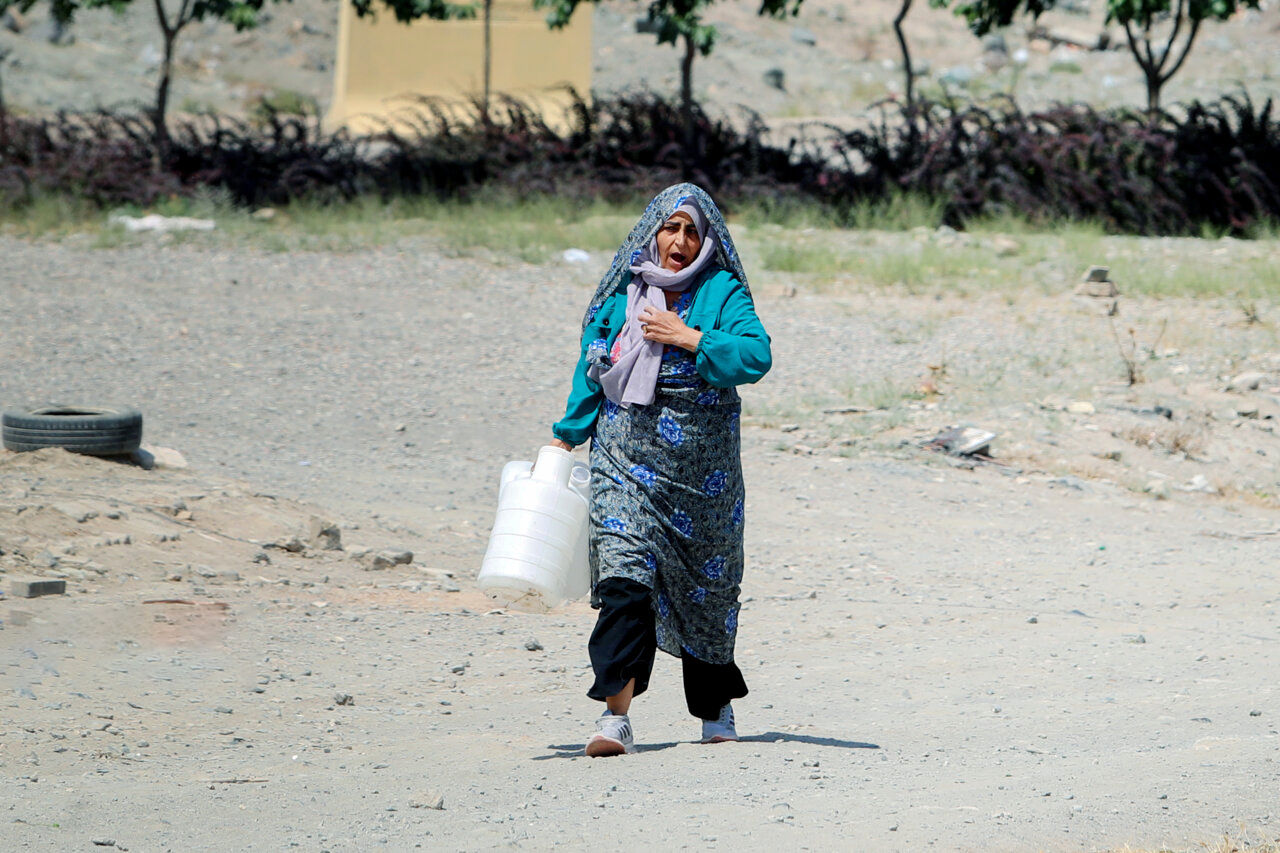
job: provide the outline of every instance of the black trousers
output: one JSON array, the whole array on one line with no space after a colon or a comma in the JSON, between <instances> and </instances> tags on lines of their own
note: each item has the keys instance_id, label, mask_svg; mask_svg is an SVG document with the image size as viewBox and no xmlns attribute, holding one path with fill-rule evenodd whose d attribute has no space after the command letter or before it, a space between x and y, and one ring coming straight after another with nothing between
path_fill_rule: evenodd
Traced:
<instances>
[{"instance_id":1,"label":"black trousers","mask_svg":"<svg viewBox=\"0 0 1280 853\"><path fill-rule=\"evenodd\" d=\"M601 701L620 692L633 677L636 681L634 695L638 696L647 690L657 650L651 589L636 581L624 578L608 578L597 584L596 595L600 603L599 617L587 646L596 678L587 695L591 698ZM742 674L735 663L711 664L685 655L681 657L686 704L691 714L706 721L717 718L722 707L733 699L745 697L748 693Z\"/></svg>"}]
</instances>

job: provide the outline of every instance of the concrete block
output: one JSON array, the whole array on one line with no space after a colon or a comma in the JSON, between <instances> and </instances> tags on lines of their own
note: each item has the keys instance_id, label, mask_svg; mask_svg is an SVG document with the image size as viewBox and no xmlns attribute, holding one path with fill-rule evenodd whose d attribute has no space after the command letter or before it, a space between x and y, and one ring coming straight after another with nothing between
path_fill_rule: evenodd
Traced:
<instances>
[{"instance_id":1,"label":"concrete block","mask_svg":"<svg viewBox=\"0 0 1280 853\"><path fill-rule=\"evenodd\" d=\"M32 598L40 596L66 594L66 581L61 579L34 578L20 579L11 579L10 590L14 596L24 598Z\"/></svg>"}]
</instances>

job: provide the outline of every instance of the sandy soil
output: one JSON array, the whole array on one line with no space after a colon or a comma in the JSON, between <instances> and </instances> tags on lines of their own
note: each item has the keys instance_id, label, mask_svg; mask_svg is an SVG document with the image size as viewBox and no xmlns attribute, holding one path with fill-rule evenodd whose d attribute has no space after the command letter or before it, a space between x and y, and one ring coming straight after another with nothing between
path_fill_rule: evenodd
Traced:
<instances>
[{"instance_id":1,"label":"sandy soil","mask_svg":"<svg viewBox=\"0 0 1280 853\"><path fill-rule=\"evenodd\" d=\"M66 596L0 600L0 836L6 849L227 849L598 848L602 838L635 838L657 848L1079 850L1132 845L1186 849L1228 833L1280 834L1276 677L1280 661L1275 416L1280 364L1270 305L1261 324L1241 325L1229 303L1149 300L1173 320L1182 354L1150 363L1169 383L1118 389L1095 313L1039 293L967 298L811 291L797 296L762 276L758 307L775 340L776 371L745 394L748 565L739 653L752 693L736 705L744 742L704 748L684 710L675 661L660 659L653 690L634 707L640 753L612 761L580 756L598 706L585 698L590 609L580 602L543 617L494 610L474 584L503 462L532 455L560 405L578 317L595 269L506 265L441 255L427 240L351 254L286 254L149 243L108 251L0 238L6 310L0 318L0 399L6 405L51 399L132 401L145 411L148 443L181 449L190 467L149 470L52 451L0 455L0 578L66 577ZM899 401L880 413L822 415L834 388L919 378L940 347L953 365L940 396ZM960 414L1001 431L990 464L954 459L916 445ZM1174 427L1196 423L1199 445L1189 454L1135 438L1150 402L1171 403ZM345 551L304 547L313 515L339 524ZM1223 370L1263 371L1257 390L1226 391ZM370 557L385 549L411 549L413 563L370 571ZM1094 401L1094 414L1066 412L1042 397L1053 389L1067 402ZM990 384L996 366L1022 380ZM1183 490L1200 473L1212 488Z\"/></svg>"}]
</instances>

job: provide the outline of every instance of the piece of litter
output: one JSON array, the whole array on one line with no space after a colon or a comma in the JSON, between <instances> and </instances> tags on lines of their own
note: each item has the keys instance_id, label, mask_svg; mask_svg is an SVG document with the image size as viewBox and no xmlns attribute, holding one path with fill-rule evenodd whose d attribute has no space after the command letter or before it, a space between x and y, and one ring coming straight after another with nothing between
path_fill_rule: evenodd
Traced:
<instances>
[{"instance_id":1,"label":"piece of litter","mask_svg":"<svg viewBox=\"0 0 1280 853\"><path fill-rule=\"evenodd\" d=\"M924 448L937 450L960 456L979 454L985 455L991 441L998 435L993 432L974 427L959 426L947 428L925 443Z\"/></svg>"},{"instance_id":2,"label":"piece of litter","mask_svg":"<svg viewBox=\"0 0 1280 853\"><path fill-rule=\"evenodd\" d=\"M565 262L578 264L589 263L591 259L590 254L583 250L575 248L571 248L566 250L562 253L562 257Z\"/></svg>"},{"instance_id":3,"label":"piece of litter","mask_svg":"<svg viewBox=\"0 0 1280 853\"><path fill-rule=\"evenodd\" d=\"M212 220L187 217L169 217L153 214L141 217L134 217L122 214L114 214L109 217L109 224L120 225L131 233L154 231L164 233L189 230L210 231L216 229L216 222Z\"/></svg>"}]
</instances>

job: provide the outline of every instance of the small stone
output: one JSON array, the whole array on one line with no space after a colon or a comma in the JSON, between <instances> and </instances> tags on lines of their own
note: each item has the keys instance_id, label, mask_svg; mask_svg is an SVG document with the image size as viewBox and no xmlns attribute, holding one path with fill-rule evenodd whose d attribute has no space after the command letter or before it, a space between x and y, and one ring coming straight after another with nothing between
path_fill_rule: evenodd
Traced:
<instances>
[{"instance_id":1,"label":"small stone","mask_svg":"<svg viewBox=\"0 0 1280 853\"><path fill-rule=\"evenodd\" d=\"M766 85L780 91L785 91L785 72L780 68L769 68L763 74L763 80Z\"/></svg>"},{"instance_id":2,"label":"small stone","mask_svg":"<svg viewBox=\"0 0 1280 853\"><path fill-rule=\"evenodd\" d=\"M48 595L60 595L66 593L66 581L61 579L33 578L21 579L15 578L10 581L10 591L14 596L24 598L33 598Z\"/></svg>"},{"instance_id":3,"label":"small stone","mask_svg":"<svg viewBox=\"0 0 1280 853\"><path fill-rule=\"evenodd\" d=\"M310 547L328 551L342 550L341 535L339 528L335 523L313 515L309 521L307 543Z\"/></svg>"},{"instance_id":4,"label":"small stone","mask_svg":"<svg viewBox=\"0 0 1280 853\"><path fill-rule=\"evenodd\" d=\"M1096 413L1096 409L1093 404L1087 401L1072 401L1066 407L1066 412L1074 414L1091 415Z\"/></svg>"},{"instance_id":5,"label":"small stone","mask_svg":"<svg viewBox=\"0 0 1280 853\"><path fill-rule=\"evenodd\" d=\"M535 638L530 638L524 642L524 648L529 651L539 651L544 649L543 645Z\"/></svg>"},{"instance_id":6,"label":"small stone","mask_svg":"<svg viewBox=\"0 0 1280 853\"><path fill-rule=\"evenodd\" d=\"M334 700L337 705L344 706L349 706L354 704L354 700L352 695L348 693L339 692L334 694Z\"/></svg>"},{"instance_id":7,"label":"small stone","mask_svg":"<svg viewBox=\"0 0 1280 853\"><path fill-rule=\"evenodd\" d=\"M261 221L271 221L276 217L277 211L273 208L265 207L254 210L251 215L254 220Z\"/></svg>"},{"instance_id":8,"label":"small stone","mask_svg":"<svg viewBox=\"0 0 1280 853\"><path fill-rule=\"evenodd\" d=\"M816 46L817 42L817 38L815 34L809 30L801 27L795 27L791 32L791 41L808 46Z\"/></svg>"},{"instance_id":9,"label":"small stone","mask_svg":"<svg viewBox=\"0 0 1280 853\"><path fill-rule=\"evenodd\" d=\"M1017 241L1011 238L1004 236L996 236L991 241L991 247L996 256L1001 257L1009 257L1017 255L1021 249L1021 244Z\"/></svg>"},{"instance_id":10,"label":"small stone","mask_svg":"<svg viewBox=\"0 0 1280 853\"><path fill-rule=\"evenodd\" d=\"M1025 621L1029 624L1038 624L1038 620L1037 616L1029 616Z\"/></svg>"},{"instance_id":11,"label":"small stone","mask_svg":"<svg viewBox=\"0 0 1280 853\"><path fill-rule=\"evenodd\" d=\"M96 846L107 847L116 847L116 840L108 838L102 838L100 839L92 839L92 844Z\"/></svg>"},{"instance_id":12,"label":"small stone","mask_svg":"<svg viewBox=\"0 0 1280 853\"><path fill-rule=\"evenodd\" d=\"M1213 486L1203 474L1196 474L1183 486L1181 487L1183 491L1194 492L1199 492L1209 494L1217 494L1218 490Z\"/></svg>"},{"instance_id":13,"label":"small stone","mask_svg":"<svg viewBox=\"0 0 1280 853\"><path fill-rule=\"evenodd\" d=\"M48 569L52 569L58 567L58 558L46 549L31 560L31 565L37 568Z\"/></svg>"},{"instance_id":14,"label":"small stone","mask_svg":"<svg viewBox=\"0 0 1280 853\"><path fill-rule=\"evenodd\" d=\"M445 808L443 794L433 791L418 795L411 800L409 805L413 808L422 808L436 810L442 810Z\"/></svg>"},{"instance_id":15,"label":"small stone","mask_svg":"<svg viewBox=\"0 0 1280 853\"><path fill-rule=\"evenodd\" d=\"M1109 268L1105 266L1098 266L1096 265L1089 268L1084 277L1084 281L1095 282L1104 282L1109 280Z\"/></svg>"},{"instance_id":16,"label":"small stone","mask_svg":"<svg viewBox=\"0 0 1280 853\"><path fill-rule=\"evenodd\" d=\"M800 428L798 424L792 423L780 425L780 431L784 433L788 433L798 431Z\"/></svg>"},{"instance_id":17,"label":"small stone","mask_svg":"<svg viewBox=\"0 0 1280 853\"><path fill-rule=\"evenodd\" d=\"M1148 493L1158 500L1165 500L1169 498L1172 492L1168 483L1163 480L1150 480L1144 487L1144 492Z\"/></svg>"},{"instance_id":18,"label":"small stone","mask_svg":"<svg viewBox=\"0 0 1280 853\"><path fill-rule=\"evenodd\" d=\"M1227 390L1237 392L1256 390L1267 379L1266 374L1254 371L1242 373L1231 379L1227 385Z\"/></svg>"},{"instance_id":19,"label":"small stone","mask_svg":"<svg viewBox=\"0 0 1280 853\"><path fill-rule=\"evenodd\" d=\"M290 536L273 544L274 547L284 550L290 553L300 553L305 551L305 544L296 536Z\"/></svg>"},{"instance_id":20,"label":"small stone","mask_svg":"<svg viewBox=\"0 0 1280 853\"><path fill-rule=\"evenodd\" d=\"M1249 712L1249 716L1254 717L1258 717L1262 715L1262 712L1259 710L1252 710Z\"/></svg>"},{"instance_id":21,"label":"small stone","mask_svg":"<svg viewBox=\"0 0 1280 853\"><path fill-rule=\"evenodd\" d=\"M259 550L254 555L252 558L252 562L256 564L270 564L271 562L269 555L265 551Z\"/></svg>"},{"instance_id":22,"label":"small stone","mask_svg":"<svg viewBox=\"0 0 1280 853\"><path fill-rule=\"evenodd\" d=\"M973 70L964 65L958 65L947 69L939 75L939 81L945 85L951 85L963 87L967 87L973 80L974 74Z\"/></svg>"}]
</instances>

